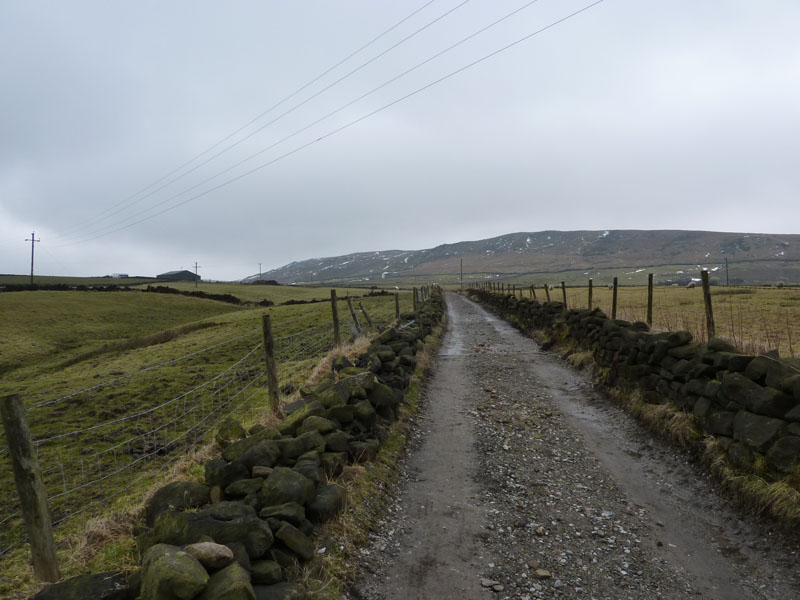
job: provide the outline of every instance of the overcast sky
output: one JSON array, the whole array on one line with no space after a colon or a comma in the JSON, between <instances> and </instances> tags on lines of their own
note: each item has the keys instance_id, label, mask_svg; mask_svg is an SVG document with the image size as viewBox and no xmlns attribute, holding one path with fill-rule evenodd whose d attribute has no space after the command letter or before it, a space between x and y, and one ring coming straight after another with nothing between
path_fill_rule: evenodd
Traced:
<instances>
[{"instance_id":1,"label":"overcast sky","mask_svg":"<svg viewBox=\"0 0 800 600\"><path fill-rule=\"evenodd\" d=\"M234 279L307 258L382 249L417 249L518 231L633 228L800 233L800 3L795 0L608 0L364 119L359 119L589 5L591 0L539 0L495 26L359 100L364 95L529 2L525 0L276 0L213 2L208 0L70 1L0 0L0 273L28 273L31 231L36 231L36 272L53 275L153 274L199 264L204 279ZM365 48L328 73L324 73L371 41Z\"/></svg>"}]
</instances>

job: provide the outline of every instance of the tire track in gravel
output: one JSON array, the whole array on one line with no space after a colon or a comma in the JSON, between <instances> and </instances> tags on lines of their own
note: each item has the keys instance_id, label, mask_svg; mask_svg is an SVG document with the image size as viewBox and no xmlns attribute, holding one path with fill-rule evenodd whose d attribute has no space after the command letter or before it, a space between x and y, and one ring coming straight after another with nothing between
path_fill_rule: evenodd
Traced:
<instances>
[{"instance_id":1,"label":"tire track in gravel","mask_svg":"<svg viewBox=\"0 0 800 600\"><path fill-rule=\"evenodd\" d=\"M427 384L398 493L371 544L362 552L366 576L349 596L371 600L402 598L459 598L464 600L493 598L640 598L783 599L800 598L797 552L779 542L778 537L742 521L680 455L656 441L618 409L603 399L579 376L501 320L465 298L448 293L448 328L432 376Z\"/></svg>"}]
</instances>

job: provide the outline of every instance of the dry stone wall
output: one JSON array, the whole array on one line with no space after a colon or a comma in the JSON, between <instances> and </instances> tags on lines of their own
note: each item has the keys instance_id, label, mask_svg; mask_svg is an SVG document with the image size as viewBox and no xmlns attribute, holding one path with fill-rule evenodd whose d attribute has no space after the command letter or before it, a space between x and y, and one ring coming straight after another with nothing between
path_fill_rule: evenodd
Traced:
<instances>
[{"instance_id":1,"label":"dry stone wall","mask_svg":"<svg viewBox=\"0 0 800 600\"><path fill-rule=\"evenodd\" d=\"M473 297L524 329L548 331L592 351L595 363L605 370L607 384L640 390L643 401L655 404L671 403L695 416L698 424L707 435L715 436L727 453L729 460L738 467L749 469L757 462L765 463L776 475L794 473L800 462L800 361L796 359L780 359L775 352L758 356L742 354L724 340L713 338L706 344L698 343L688 331L653 333L645 323L610 319L600 310L565 310L560 302L541 302L472 289Z\"/></svg>"},{"instance_id":2,"label":"dry stone wall","mask_svg":"<svg viewBox=\"0 0 800 600\"><path fill-rule=\"evenodd\" d=\"M435 288L415 313L401 316L402 325L383 331L353 366L345 357L337 359L327 377L317 385L301 390L301 399L285 408L286 417L276 429L257 425L247 431L232 418L224 422L215 436L222 457L206 463L204 482L174 482L158 490L148 502L141 525L134 531L142 562L142 568L130 578L113 573L80 576L41 591L37 599L161 600L166 599L295 600L307 597L301 585L287 581L287 571L297 564L312 560L319 552L314 527L334 517L345 505L345 489L335 481L347 464L368 462L376 456L398 414L416 368L417 354L445 314L442 292Z\"/></svg>"}]
</instances>

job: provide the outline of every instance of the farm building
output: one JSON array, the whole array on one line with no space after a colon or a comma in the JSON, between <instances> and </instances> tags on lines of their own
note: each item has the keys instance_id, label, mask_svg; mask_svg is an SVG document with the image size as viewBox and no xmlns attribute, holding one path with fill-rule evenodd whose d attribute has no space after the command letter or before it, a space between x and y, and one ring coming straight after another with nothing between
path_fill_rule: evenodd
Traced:
<instances>
[{"instance_id":1,"label":"farm building","mask_svg":"<svg viewBox=\"0 0 800 600\"><path fill-rule=\"evenodd\" d=\"M157 275L156 278L160 280L171 281L200 281L200 276L187 270L180 270L178 271L171 271Z\"/></svg>"}]
</instances>

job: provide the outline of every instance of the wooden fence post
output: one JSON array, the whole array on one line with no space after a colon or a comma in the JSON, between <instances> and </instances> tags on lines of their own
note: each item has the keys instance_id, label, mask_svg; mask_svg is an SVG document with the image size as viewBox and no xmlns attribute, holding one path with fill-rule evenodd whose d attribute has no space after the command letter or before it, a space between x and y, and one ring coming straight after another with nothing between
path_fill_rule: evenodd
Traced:
<instances>
[{"instance_id":1,"label":"wooden fence post","mask_svg":"<svg viewBox=\"0 0 800 600\"><path fill-rule=\"evenodd\" d=\"M612 308L612 314L611 318L616 320L617 310L618 286L618 278L614 276L613 281Z\"/></svg>"},{"instance_id":2,"label":"wooden fence post","mask_svg":"<svg viewBox=\"0 0 800 600\"><path fill-rule=\"evenodd\" d=\"M592 278L589 278L588 283L588 309L592 311L592 307L593 297L592 299L593 291L593 282Z\"/></svg>"},{"instance_id":3,"label":"wooden fence post","mask_svg":"<svg viewBox=\"0 0 800 600\"><path fill-rule=\"evenodd\" d=\"M546 294L547 302L549 302L551 301L550 297L549 288L549 284L545 284L544 287L544 289Z\"/></svg>"},{"instance_id":4,"label":"wooden fence post","mask_svg":"<svg viewBox=\"0 0 800 600\"><path fill-rule=\"evenodd\" d=\"M646 321L648 326L652 326L652 320L653 298L653 275L651 272L648 276L648 286L647 309L647 314Z\"/></svg>"},{"instance_id":5,"label":"wooden fence post","mask_svg":"<svg viewBox=\"0 0 800 600\"><path fill-rule=\"evenodd\" d=\"M535 289L535 285L531 285L530 287L531 297L532 299L536 299Z\"/></svg>"},{"instance_id":6,"label":"wooden fence post","mask_svg":"<svg viewBox=\"0 0 800 600\"><path fill-rule=\"evenodd\" d=\"M561 284L563 303L563 310L566 311L567 309L567 298L566 293L565 282L563 281L562 280Z\"/></svg>"},{"instance_id":7,"label":"wooden fence post","mask_svg":"<svg viewBox=\"0 0 800 600\"><path fill-rule=\"evenodd\" d=\"M332 288L331 293L331 306L333 323L334 339L334 345L337 347L341 345L341 341L339 319L338 314L337 303L336 290Z\"/></svg>"},{"instance_id":8,"label":"wooden fence post","mask_svg":"<svg viewBox=\"0 0 800 600\"><path fill-rule=\"evenodd\" d=\"M418 292L416 287L414 287L413 290L413 311L417 313L418 297Z\"/></svg>"},{"instance_id":9,"label":"wooden fence post","mask_svg":"<svg viewBox=\"0 0 800 600\"><path fill-rule=\"evenodd\" d=\"M41 581L50 583L58 581L60 576L46 494L39 465L35 455L30 433L22 403L18 395L9 395L0 400L0 411L12 462L16 486L25 523L29 534L33 568L35 576Z\"/></svg>"},{"instance_id":10,"label":"wooden fence post","mask_svg":"<svg viewBox=\"0 0 800 600\"><path fill-rule=\"evenodd\" d=\"M350 313L355 325L356 329L359 334L363 333L363 330L357 317L357 315L353 307L352 300L349 294L346 299Z\"/></svg>"},{"instance_id":11,"label":"wooden fence post","mask_svg":"<svg viewBox=\"0 0 800 600\"><path fill-rule=\"evenodd\" d=\"M367 312L363 306L363 305L359 300L359 307L365 318L368 327L372 327L374 325L373 324Z\"/></svg>"},{"instance_id":12,"label":"wooden fence post","mask_svg":"<svg viewBox=\"0 0 800 600\"><path fill-rule=\"evenodd\" d=\"M262 324L264 340L264 346L267 372L268 394L270 410L275 414L279 411L279 388L275 355L274 341L272 333L271 318L269 314L262 315Z\"/></svg>"},{"instance_id":13,"label":"wooden fence post","mask_svg":"<svg viewBox=\"0 0 800 600\"><path fill-rule=\"evenodd\" d=\"M713 314L710 290L708 270L701 270L701 277L702 281L706 320L707 338L710 339L715 336L715 326Z\"/></svg>"},{"instance_id":14,"label":"wooden fence post","mask_svg":"<svg viewBox=\"0 0 800 600\"><path fill-rule=\"evenodd\" d=\"M395 292L394 297L395 295L395 319L399 321L400 317L400 309L399 292Z\"/></svg>"}]
</instances>

